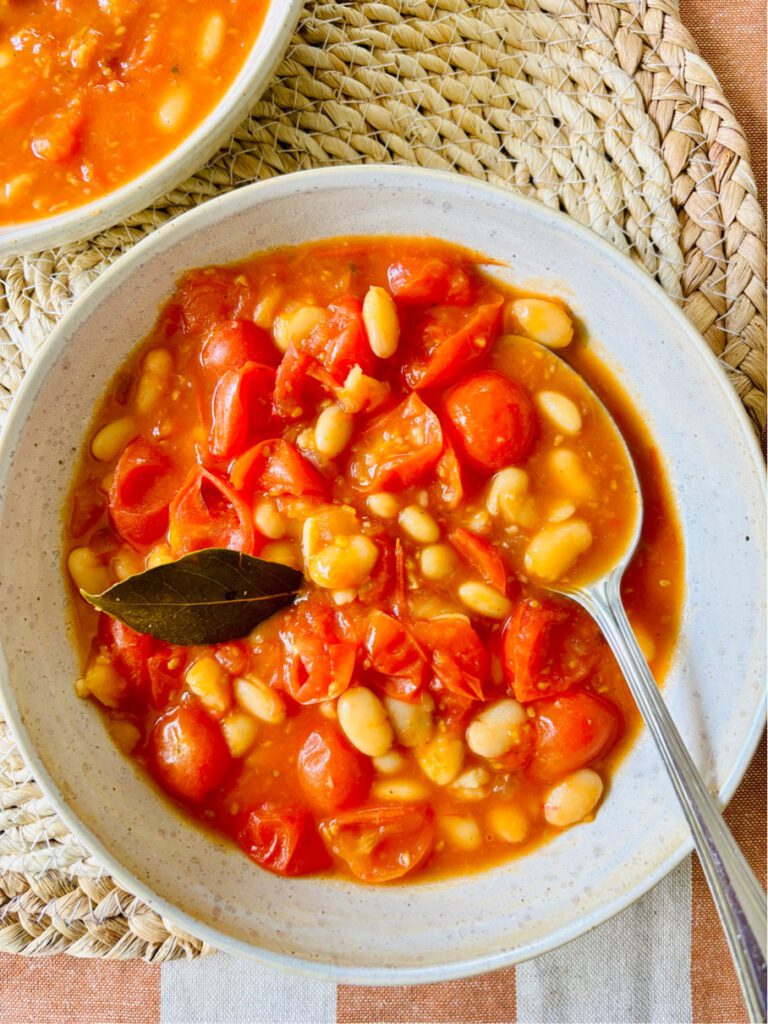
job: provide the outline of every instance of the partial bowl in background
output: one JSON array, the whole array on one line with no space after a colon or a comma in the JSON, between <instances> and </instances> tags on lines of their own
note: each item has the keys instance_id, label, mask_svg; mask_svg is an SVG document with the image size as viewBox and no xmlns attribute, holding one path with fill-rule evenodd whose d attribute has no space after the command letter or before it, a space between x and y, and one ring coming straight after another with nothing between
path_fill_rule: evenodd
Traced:
<instances>
[{"instance_id":1,"label":"partial bowl in background","mask_svg":"<svg viewBox=\"0 0 768 1024\"><path fill-rule=\"evenodd\" d=\"M224 949L324 977L369 984L421 982L471 974L527 959L575 937L625 907L676 865L692 844L654 745L644 732L621 763L596 821L572 828L529 855L483 873L442 881L371 887L322 878L284 879L257 869L238 849L170 811L168 804L114 747L94 706L73 694L79 659L68 628L69 600L62 562L62 507L92 409L132 347L148 333L180 274L191 267L240 260L262 249L342 235L420 235L448 239L510 265L498 273L525 286L561 294L584 323L599 354L618 373L649 426L666 464L686 544L686 596L681 638L664 690L673 716L708 782L727 801L741 779L761 733L765 684L763 470L757 445L739 400L702 338L647 274L595 235L542 205L464 177L415 169L370 166L313 171L274 179L219 197L162 227L116 262L82 297L48 339L17 396L0 445L0 686L11 728L34 774L70 828L122 884L189 931Z\"/></svg>"},{"instance_id":2,"label":"partial bowl in background","mask_svg":"<svg viewBox=\"0 0 768 1024\"><path fill-rule=\"evenodd\" d=\"M53 216L0 227L0 256L27 253L86 239L143 209L201 168L244 118L266 88L285 52L302 10L304 0L270 0L260 32L237 76L219 102L176 148L141 174L113 191L93 201Z\"/></svg>"}]
</instances>

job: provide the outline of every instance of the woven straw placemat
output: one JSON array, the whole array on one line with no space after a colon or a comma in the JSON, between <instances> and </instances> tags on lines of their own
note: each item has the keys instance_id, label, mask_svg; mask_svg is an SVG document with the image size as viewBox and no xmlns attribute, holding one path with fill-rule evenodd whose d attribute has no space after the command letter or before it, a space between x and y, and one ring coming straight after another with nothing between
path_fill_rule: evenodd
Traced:
<instances>
[{"instance_id":1,"label":"woven straw placemat","mask_svg":"<svg viewBox=\"0 0 768 1024\"><path fill-rule=\"evenodd\" d=\"M397 162L453 170L513 188L575 217L643 265L682 306L724 364L757 430L765 428L765 230L744 136L714 76L679 19L675 0L476 0L380 0L374 3L309 0L293 42L271 86L226 147L199 173L153 207L88 242L0 263L0 419L42 340L75 298L121 253L163 221L229 188L290 171L338 163ZM73 955L161 960L205 952L203 944L176 929L108 878L59 820L35 784L0 719L0 950L40 955L67 951Z\"/></svg>"}]
</instances>

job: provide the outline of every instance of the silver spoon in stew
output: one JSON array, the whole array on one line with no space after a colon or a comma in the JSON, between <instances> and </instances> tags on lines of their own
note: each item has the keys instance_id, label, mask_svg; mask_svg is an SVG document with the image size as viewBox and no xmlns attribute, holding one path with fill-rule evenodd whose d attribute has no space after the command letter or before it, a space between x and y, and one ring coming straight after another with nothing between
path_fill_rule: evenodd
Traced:
<instances>
[{"instance_id":1,"label":"silver spoon in stew","mask_svg":"<svg viewBox=\"0 0 768 1024\"><path fill-rule=\"evenodd\" d=\"M519 337L510 337L506 352L503 340L495 357L499 368L515 376L515 365L528 358L551 361L548 368L556 381L568 381L568 391L582 396L615 434L616 450L626 461L626 466L615 466L622 488L629 491L628 506L634 505L634 516L629 515L624 534L614 536L603 557L578 559L565 573L558 568L558 558L535 549L535 540L528 545L525 558L526 571L538 584L581 605L596 620L622 671L633 697L656 744L686 818L729 945L751 1020L766 1021L766 896L742 854L682 740L634 634L621 600L621 581L639 543L643 521L643 500L636 467L623 435L602 402L581 375L549 349ZM571 529L571 542L579 546L578 522Z\"/></svg>"}]
</instances>

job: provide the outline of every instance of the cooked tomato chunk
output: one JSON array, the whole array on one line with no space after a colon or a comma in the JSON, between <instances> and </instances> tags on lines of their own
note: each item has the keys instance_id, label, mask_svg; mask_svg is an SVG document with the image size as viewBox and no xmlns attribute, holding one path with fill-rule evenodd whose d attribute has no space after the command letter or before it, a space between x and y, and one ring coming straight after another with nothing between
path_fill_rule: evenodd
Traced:
<instances>
[{"instance_id":1,"label":"cooked tomato chunk","mask_svg":"<svg viewBox=\"0 0 768 1024\"><path fill-rule=\"evenodd\" d=\"M310 805L318 811L328 813L347 806L358 804L365 798L371 781L372 771L370 761L351 747L337 728L329 724L315 730L307 737L298 754L298 770L300 784Z\"/></svg>"},{"instance_id":2,"label":"cooked tomato chunk","mask_svg":"<svg viewBox=\"0 0 768 1024\"><path fill-rule=\"evenodd\" d=\"M535 704L537 730L531 770L535 776L547 780L556 779L590 763L609 749L619 732L621 720L618 710L610 701L585 691L572 691L551 699L541 700Z\"/></svg>"},{"instance_id":3,"label":"cooked tomato chunk","mask_svg":"<svg viewBox=\"0 0 768 1024\"><path fill-rule=\"evenodd\" d=\"M162 785L174 795L188 801L199 802L224 781L231 764L229 752L223 738L219 725L199 708L191 705L182 705L168 712L157 720L149 741L149 763Z\"/></svg>"},{"instance_id":4,"label":"cooked tomato chunk","mask_svg":"<svg viewBox=\"0 0 768 1024\"><path fill-rule=\"evenodd\" d=\"M329 867L330 859L308 813L301 805L266 803L251 810L238 834L238 842L249 856L261 866L279 875L297 876L315 873Z\"/></svg>"},{"instance_id":5,"label":"cooked tomato chunk","mask_svg":"<svg viewBox=\"0 0 768 1024\"><path fill-rule=\"evenodd\" d=\"M436 463L442 451L442 431L437 416L415 393L394 409L375 419L361 434L352 447L349 468L350 479L356 486L365 491L389 488L402 488L418 482Z\"/></svg>"},{"instance_id":6,"label":"cooked tomato chunk","mask_svg":"<svg viewBox=\"0 0 768 1024\"><path fill-rule=\"evenodd\" d=\"M530 451L534 438L536 422L534 409L528 394L518 384L495 371L486 371L474 375L454 386L445 397L445 409L452 428L458 452L472 468L481 471L493 472L522 461Z\"/></svg>"}]
</instances>

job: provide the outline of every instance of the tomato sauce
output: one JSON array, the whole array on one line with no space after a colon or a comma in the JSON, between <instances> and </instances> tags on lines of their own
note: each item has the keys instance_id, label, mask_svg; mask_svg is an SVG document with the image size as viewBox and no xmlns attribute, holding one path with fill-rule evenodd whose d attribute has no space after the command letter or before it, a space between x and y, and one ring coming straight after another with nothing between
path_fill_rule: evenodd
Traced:
<instances>
[{"instance_id":1,"label":"tomato sauce","mask_svg":"<svg viewBox=\"0 0 768 1024\"><path fill-rule=\"evenodd\" d=\"M223 0L202 4L197 0L10 0L0 11L0 125L4 137L0 157L0 226L50 216L95 200L132 180L171 152L219 102L241 68L262 26L268 0Z\"/></svg>"},{"instance_id":2,"label":"tomato sauce","mask_svg":"<svg viewBox=\"0 0 768 1024\"><path fill-rule=\"evenodd\" d=\"M560 356L588 379L618 421L636 461L645 507L641 541L622 588L627 613L659 682L670 664L679 625L683 590L683 543L661 460L640 415L558 299L528 295L479 272L475 256L437 241L394 239L340 240L261 254L241 264L193 271L183 277L150 336L119 372L96 415L68 505L66 536L69 572L76 586L95 594L118 580L205 547L228 547L302 569L306 583L295 603L260 624L249 636L214 645L181 648L140 634L74 598L86 665L77 692L100 703L114 738L188 814L232 837L260 866L287 876L327 871L373 883L442 876L484 868L535 847L568 826L590 821L640 721L621 674L595 624L573 604L546 591L601 574L625 549L638 509L632 474L609 418Z\"/></svg>"}]
</instances>

